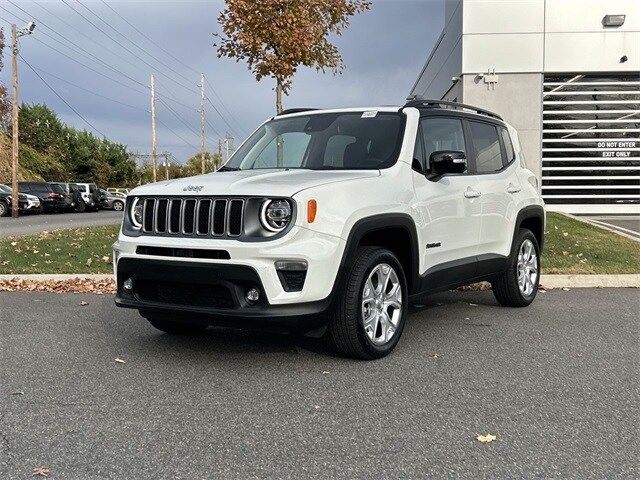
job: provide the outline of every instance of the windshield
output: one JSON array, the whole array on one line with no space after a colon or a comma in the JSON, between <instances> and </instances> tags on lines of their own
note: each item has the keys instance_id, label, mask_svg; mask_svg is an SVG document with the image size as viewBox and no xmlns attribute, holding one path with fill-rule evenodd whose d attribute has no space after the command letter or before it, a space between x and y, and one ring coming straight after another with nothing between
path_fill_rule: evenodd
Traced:
<instances>
[{"instance_id":1,"label":"windshield","mask_svg":"<svg viewBox=\"0 0 640 480\"><path fill-rule=\"evenodd\" d=\"M12 191L12 189L5 185L1 184L0 185L0 192L9 193L13 192Z\"/></svg>"},{"instance_id":2,"label":"windshield","mask_svg":"<svg viewBox=\"0 0 640 480\"><path fill-rule=\"evenodd\" d=\"M51 184L51 187L54 192L64 194L65 192L65 190L61 185L57 184Z\"/></svg>"},{"instance_id":3,"label":"windshield","mask_svg":"<svg viewBox=\"0 0 640 480\"><path fill-rule=\"evenodd\" d=\"M401 114L394 112L368 112L329 113L299 116L271 120L259 128L236 152L221 170L239 170L289 168L302 168L318 170L327 169L377 169L390 167L396 162L402 138L403 123Z\"/></svg>"}]
</instances>

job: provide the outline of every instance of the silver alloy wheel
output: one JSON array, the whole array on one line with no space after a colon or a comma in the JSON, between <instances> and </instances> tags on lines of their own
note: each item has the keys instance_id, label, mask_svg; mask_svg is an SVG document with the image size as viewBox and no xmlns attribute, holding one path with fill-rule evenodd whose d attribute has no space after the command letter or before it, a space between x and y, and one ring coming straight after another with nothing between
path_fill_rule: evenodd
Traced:
<instances>
[{"instance_id":1,"label":"silver alloy wheel","mask_svg":"<svg viewBox=\"0 0 640 480\"><path fill-rule=\"evenodd\" d=\"M401 318L402 310L402 288L397 274L391 266L383 263L376 266L371 272L364 285L362 295L362 318L364 329L368 337L374 345L385 345L393 338Z\"/></svg>"},{"instance_id":2,"label":"silver alloy wheel","mask_svg":"<svg viewBox=\"0 0 640 480\"><path fill-rule=\"evenodd\" d=\"M122 211L124 207L123 203L119 201L115 201L117 202L114 202L113 207L115 211Z\"/></svg>"},{"instance_id":3,"label":"silver alloy wheel","mask_svg":"<svg viewBox=\"0 0 640 480\"><path fill-rule=\"evenodd\" d=\"M525 239L519 250L517 265L517 271L518 285L521 292L524 296L529 296L533 293L538 277L539 271L538 260L535 248L531 240Z\"/></svg>"}]
</instances>

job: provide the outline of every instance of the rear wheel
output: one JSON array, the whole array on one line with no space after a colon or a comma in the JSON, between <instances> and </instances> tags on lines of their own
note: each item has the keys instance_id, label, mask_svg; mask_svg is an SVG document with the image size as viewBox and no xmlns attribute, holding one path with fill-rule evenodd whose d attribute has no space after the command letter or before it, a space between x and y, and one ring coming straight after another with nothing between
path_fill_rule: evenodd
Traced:
<instances>
[{"instance_id":1,"label":"rear wheel","mask_svg":"<svg viewBox=\"0 0 640 480\"><path fill-rule=\"evenodd\" d=\"M358 249L354 263L346 274L343 293L336 301L329 324L328 334L337 350L348 356L367 360L381 358L389 354L395 347L399 340L403 330L407 313L407 285L401 264L391 251L377 247L363 247Z\"/></svg>"},{"instance_id":2,"label":"rear wheel","mask_svg":"<svg viewBox=\"0 0 640 480\"><path fill-rule=\"evenodd\" d=\"M113 204L113 209L116 211L122 211L124 208L124 203L121 201L114 201Z\"/></svg>"},{"instance_id":3,"label":"rear wheel","mask_svg":"<svg viewBox=\"0 0 640 480\"><path fill-rule=\"evenodd\" d=\"M208 325L196 324L174 321L156 317L149 315L144 317L157 329L169 334L180 335L189 335L198 334L204 331Z\"/></svg>"},{"instance_id":4,"label":"rear wheel","mask_svg":"<svg viewBox=\"0 0 640 480\"><path fill-rule=\"evenodd\" d=\"M528 306L534 299L537 293L540 277L539 248L537 239L529 229L519 229L508 263L508 268L499 278L492 283L493 293L498 302L504 306L515 307L521 307Z\"/></svg>"},{"instance_id":5,"label":"rear wheel","mask_svg":"<svg viewBox=\"0 0 640 480\"><path fill-rule=\"evenodd\" d=\"M7 205L2 201L0 201L0 217L4 217L8 215L9 211L9 209Z\"/></svg>"},{"instance_id":6,"label":"rear wheel","mask_svg":"<svg viewBox=\"0 0 640 480\"><path fill-rule=\"evenodd\" d=\"M86 208L86 205L84 201L83 200L79 200L77 203L75 208L75 212L80 213L85 212Z\"/></svg>"}]
</instances>

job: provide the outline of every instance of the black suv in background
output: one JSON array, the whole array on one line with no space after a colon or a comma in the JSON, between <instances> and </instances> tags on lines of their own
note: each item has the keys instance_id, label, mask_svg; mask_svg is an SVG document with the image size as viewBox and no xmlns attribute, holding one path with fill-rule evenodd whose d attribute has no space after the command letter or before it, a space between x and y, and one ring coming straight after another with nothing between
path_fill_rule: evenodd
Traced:
<instances>
[{"instance_id":1,"label":"black suv in background","mask_svg":"<svg viewBox=\"0 0 640 480\"><path fill-rule=\"evenodd\" d=\"M81 195L79 186L75 183L57 182L49 182L54 190L55 191L61 191L65 196L65 210L69 212L77 212L84 211L84 203Z\"/></svg>"},{"instance_id":2,"label":"black suv in background","mask_svg":"<svg viewBox=\"0 0 640 480\"><path fill-rule=\"evenodd\" d=\"M18 182L19 193L30 194L36 196L40 199L44 212L56 212L60 213L64 212L66 205L66 199L64 194L59 191L55 191L50 183L44 182Z\"/></svg>"}]
</instances>

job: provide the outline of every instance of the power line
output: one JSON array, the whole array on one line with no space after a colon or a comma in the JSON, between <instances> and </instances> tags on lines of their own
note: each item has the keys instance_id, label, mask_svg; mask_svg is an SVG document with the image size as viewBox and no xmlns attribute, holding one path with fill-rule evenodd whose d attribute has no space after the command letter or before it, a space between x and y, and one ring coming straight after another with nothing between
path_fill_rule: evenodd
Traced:
<instances>
[{"instance_id":1,"label":"power line","mask_svg":"<svg viewBox=\"0 0 640 480\"><path fill-rule=\"evenodd\" d=\"M199 149L193 145L177 133L170 127L159 119L155 119L166 128L178 138L184 142L185 144L189 146L195 150Z\"/></svg>"},{"instance_id":2,"label":"power line","mask_svg":"<svg viewBox=\"0 0 640 480\"><path fill-rule=\"evenodd\" d=\"M50 30L65 41L74 46L86 54L83 56L89 56L115 72L137 83L140 83L129 76L98 57L59 32L54 28L45 23L41 20L14 3L12 0L7 0L9 3L39 24ZM133 62L114 51L99 43L93 38L76 29L70 24L63 19L56 15L41 4L34 2L43 10L51 16L57 19L72 30L84 37L88 39L99 47L120 60L124 61L135 68L140 69L139 65ZM72 50L68 45L53 37L45 31L41 33L55 41L64 45ZM28 20L20 19L25 22ZM14 14L18 19L20 17Z\"/></svg>"},{"instance_id":3,"label":"power line","mask_svg":"<svg viewBox=\"0 0 640 480\"><path fill-rule=\"evenodd\" d=\"M222 108L226 110L230 117L236 124L239 128L241 124L235 116L225 104L212 85L206 77L205 78L206 84L210 89L221 104ZM245 130L241 127L240 130Z\"/></svg>"},{"instance_id":4,"label":"power line","mask_svg":"<svg viewBox=\"0 0 640 480\"><path fill-rule=\"evenodd\" d=\"M37 67L32 67L48 76L52 77L58 80L68 84L78 89L101 98L130 108L148 112L145 108L128 104L119 100L108 97L98 93L92 90L87 89L83 87L51 73L47 71Z\"/></svg>"},{"instance_id":5,"label":"power line","mask_svg":"<svg viewBox=\"0 0 640 480\"><path fill-rule=\"evenodd\" d=\"M143 54L148 56L154 60L158 63L166 68L173 73L178 77L184 80L188 83L192 81L192 80L182 74L169 65L168 65L146 50L142 48L134 42L126 35L121 32L109 23L104 20L101 16L97 14L91 9L87 5L83 4L80 0L75 1L97 18L104 24L112 30L118 35L125 39L132 45L143 53Z\"/></svg>"},{"instance_id":6,"label":"power line","mask_svg":"<svg viewBox=\"0 0 640 480\"><path fill-rule=\"evenodd\" d=\"M104 138L107 136L99 130L92 124L59 94L57 92L22 56L23 55L18 54L19 57L44 84L68 107L89 126Z\"/></svg>"},{"instance_id":7,"label":"power line","mask_svg":"<svg viewBox=\"0 0 640 480\"><path fill-rule=\"evenodd\" d=\"M159 97L158 101L168 109L184 126L192 133L197 136L200 135L181 117L167 104L161 99Z\"/></svg>"},{"instance_id":8,"label":"power line","mask_svg":"<svg viewBox=\"0 0 640 480\"><path fill-rule=\"evenodd\" d=\"M189 66L183 62L178 58L168 51L159 45L144 33L131 23L124 17L113 8L113 7L103 0L101 2L139 34L155 46L171 57L174 60L179 63L186 68L197 74L199 73L194 69Z\"/></svg>"},{"instance_id":9,"label":"power line","mask_svg":"<svg viewBox=\"0 0 640 480\"><path fill-rule=\"evenodd\" d=\"M74 52L99 62L109 69L135 83L144 87L147 86L112 66L66 37L34 16L32 16L27 12L11 2L11 0L7 0L12 4L26 14L51 31L79 49L87 54L84 54L76 51ZM68 58L78 63L95 72L95 70L90 67L88 67L75 59L38 39L35 37L36 40ZM40 31L43 35L73 51L75 50L71 48L63 42L52 36L45 31ZM27 23L27 20L23 19L19 16L3 7L0 8L13 15L20 20Z\"/></svg>"},{"instance_id":10,"label":"power line","mask_svg":"<svg viewBox=\"0 0 640 480\"><path fill-rule=\"evenodd\" d=\"M102 33L108 38L137 59L142 62L149 67L155 70L155 67L142 58L132 51L127 47L120 42L102 29L88 18L67 2L67 0L61 0L61 1L92 26L96 29ZM197 93L197 91L177 81L171 77L160 71L157 72L165 77L184 88L192 92Z\"/></svg>"}]
</instances>

